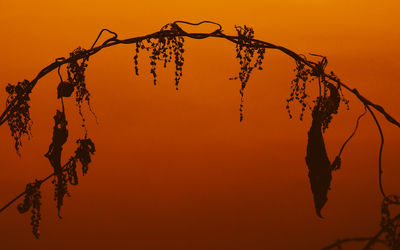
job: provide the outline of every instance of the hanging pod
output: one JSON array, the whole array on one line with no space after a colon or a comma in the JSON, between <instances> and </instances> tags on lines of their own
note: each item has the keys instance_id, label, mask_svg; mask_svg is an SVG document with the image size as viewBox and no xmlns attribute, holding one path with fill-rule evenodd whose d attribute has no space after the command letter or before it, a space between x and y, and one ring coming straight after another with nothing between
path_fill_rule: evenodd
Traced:
<instances>
[{"instance_id":1,"label":"hanging pod","mask_svg":"<svg viewBox=\"0 0 400 250\"><path fill-rule=\"evenodd\" d=\"M57 89L57 98L66 97L70 97L72 94L74 90L74 86L71 82L65 81L61 81L58 86Z\"/></svg>"}]
</instances>

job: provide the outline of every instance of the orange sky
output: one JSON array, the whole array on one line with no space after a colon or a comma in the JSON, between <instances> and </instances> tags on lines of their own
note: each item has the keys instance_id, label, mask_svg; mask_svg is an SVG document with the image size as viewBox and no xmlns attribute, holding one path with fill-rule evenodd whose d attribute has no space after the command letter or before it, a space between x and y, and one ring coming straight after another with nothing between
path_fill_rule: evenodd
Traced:
<instances>
[{"instance_id":1,"label":"orange sky","mask_svg":"<svg viewBox=\"0 0 400 250\"><path fill-rule=\"evenodd\" d=\"M369 115L365 117L356 136L343 153L341 170L334 173L328 203L322 211L325 219L320 219L315 215L305 161L307 134L310 124L308 117L304 122L288 119L285 107L295 64L291 59L276 51L267 51L263 71L254 72L245 91L245 106L244 121L239 123L240 82L227 80L239 71L234 45L226 41L213 38L201 41L185 40L183 76L178 93L174 87L173 65L166 69L158 68L158 86L153 86L146 52L139 56L140 77L135 76L133 67L134 45L122 45L104 50L91 58L87 72L87 85L92 94L92 106L99 120L98 126L86 108L89 134L95 142L97 150L87 176L81 177L79 186L70 188L72 198L65 198L62 221L58 219L51 182L43 185L41 240L35 240L31 232L29 214L19 215L15 204L0 215L0 249L141 249L317 249L343 237L372 235L377 230L381 198L378 191L377 170L379 135ZM397 1L300 1L151 1L69 1L0 1L0 90L10 83L31 79L45 66L79 46L90 47L101 28L108 28L118 33L121 39L155 32L166 23L176 20L198 21L209 20L220 22L226 34L235 34L234 25L246 25L254 27L256 38L284 46L302 54L313 53L327 55L329 68L347 83L400 119L399 83L400 5ZM0 127L1 144L0 205L5 203L23 190L26 183L48 175L52 168L44 156L51 140L54 112L60 106L55 96L59 77L53 72L40 81L32 93L33 139L25 140L21 159L13 150L13 143L7 125ZM400 176L398 154L400 131L380 118L386 135L384 155L384 183L388 193L400 193L398 182ZM348 93L352 110L341 109L326 134L328 154L332 159L353 129L356 117L362 112L362 106ZM73 152L75 140L83 135L74 102L67 100L70 136L65 149L65 158ZM0 100L6 101L5 91L0 91ZM199 32L210 27L198 27Z\"/></svg>"}]
</instances>

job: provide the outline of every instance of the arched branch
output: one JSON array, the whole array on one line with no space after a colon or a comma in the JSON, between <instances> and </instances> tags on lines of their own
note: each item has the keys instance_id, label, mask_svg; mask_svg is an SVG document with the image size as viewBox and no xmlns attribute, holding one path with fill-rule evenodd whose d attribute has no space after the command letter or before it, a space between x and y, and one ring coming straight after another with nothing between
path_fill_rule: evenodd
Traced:
<instances>
[{"instance_id":1,"label":"arched branch","mask_svg":"<svg viewBox=\"0 0 400 250\"><path fill-rule=\"evenodd\" d=\"M257 48L273 49L278 50L289 56L297 62L305 64L313 70L319 70L317 62L311 61L287 48L253 38L245 41L245 42L237 36L233 36L227 35L222 32L222 26L216 23L209 21L205 21L195 24L183 21L179 21L172 23L178 28L172 32L171 30L159 31L148 35L125 39L121 40L117 38L117 34L104 28L99 34L91 49L87 50L83 53L62 60L58 60L41 70L37 76L30 82L29 86L25 89L24 93L16 97L5 109L0 116L0 126L8 119L10 113L19 105L23 98L30 94L37 83L40 79L49 73L63 65L81 59L87 59L102 50L106 48L122 44L132 44L153 38L162 38L185 37L196 39L202 39L210 37L216 38L220 38L245 46ZM376 110L385 116L388 121L396 126L400 127L400 123L384 110L384 108L379 105L375 104L363 96L355 89L350 88L335 76L331 74L328 74L324 72L320 72L321 76L328 78L346 89L352 93L365 105L371 106ZM210 23L218 25L218 29L210 33L188 33L182 30L178 24L179 23L183 23L191 25L199 25L203 23ZM107 40L97 47L93 47L96 43L101 35L104 31L108 31L114 35L114 37Z\"/></svg>"}]
</instances>

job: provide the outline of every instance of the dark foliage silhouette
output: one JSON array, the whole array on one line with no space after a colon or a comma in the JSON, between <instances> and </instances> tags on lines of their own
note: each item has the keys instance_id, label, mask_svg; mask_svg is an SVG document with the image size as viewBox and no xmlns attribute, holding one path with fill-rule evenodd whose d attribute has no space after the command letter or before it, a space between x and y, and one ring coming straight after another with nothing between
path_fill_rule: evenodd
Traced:
<instances>
[{"instance_id":1,"label":"dark foliage silhouette","mask_svg":"<svg viewBox=\"0 0 400 250\"><path fill-rule=\"evenodd\" d=\"M30 84L28 80L24 80L23 82L20 82L15 85L10 84L6 87L6 91L9 95L7 99L6 105L8 106L12 104L17 97L21 99L19 100L18 111L10 113L7 119L8 124L10 128L11 134L15 141L15 148L18 154L20 153L19 150L22 145L22 140L23 135L31 136L31 130L32 122L30 118L30 114L29 110L30 106L28 103L30 100L29 95L22 96L26 90L29 84Z\"/></svg>"},{"instance_id":2,"label":"dark foliage silhouette","mask_svg":"<svg viewBox=\"0 0 400 250\"><path fill-rule=\"evenodd\" d=\"M377 243L386 245L391 249L400 249L400 214L392 215L391 208L400 204L399 196L385 194L382 182L382 156L384 137L382 129L374 111L383 115L387 121L400 128L400 124L380 106L372 102L363 96L355 89L349 87L332 72L325 71L328 61L326 57L314 54L309 55L315 60L310 60L305 56L283 47L259 40L254 38L254 30L247 26L235 26L237 36L223 34L221 25L208 21L193 23L182 21L177 21L164 26L157 32L143 36L125 39L119 39L117 34L107 29L101 31L90 49L77 48L69 54L70 58L57 58L55 62L42 69L32 81L25 80L14 85L8 84L6 88L8 96L5 109L0 116L0 125L7 122L15 142L15 148L19 155L23 136L30 137L32 124L29 111L30 94L40 79L57 68L60 80L56 90L62 106L62 111L57 109L54 118L53 137L46 155L54 171L45 178L29 183L24 191L0 209L0 213L24 195L24 201L17 206L20 213L25 213L31 209L32 215L31 219L32 231L35 237L39 238L39 232L41 196L41 184L53 177L53 183L55 187L55 199L59 217L64 201L65 195L69 196L68 185L78 185L77 162L82 165L82 176L87 173L91 158L95 151L95 143L89 138L85 123L86 119L82 112L82 105L87 104L92 114L96 117L90 106L90 93L85 82L85 73L89 58L103 49L121 44L135 44L133 61L135 73L139 75L138 61L141 50L149 51L150 71L155 86L157 82L157 65L161 64L165 67L172 61L175 65L175 86L177 90L183 74L185 38L204 39L211 37L224 39L236 44L236 58L239 62L240 68L238 75L229 80L240 80L240 115L240 121L243 121L244 103L244 91L254 69L262 70L262 64L267 49L280 51L293 59L296 64L295 77L290 84L290 93L286 108L290 118L294 118L291 108L295 102L302 108L298 119L302 120L306 111L311 110L312 122L308 137L306 161L312 194L317 215L322 217L321 210L327 202L333 171L341 168L341 154L345 147L355 134L362 117L369 111L377 127L381 140L379 154L379 187L383 197L380 228L376 234L370 237L341 239L323 249L341 248L347 242L356 241L365 242L364 249L369 249ZM341 103L345 104L349 110L349 101L343 95L344 90L351 93L365 106L365 112L358 117L354 131L343 144L338 154L332 162L328 159L323 134L328 128ZM84 138L77 140L78 147L66 163L62 164L61 159L63 147L68 138L66 112L64 108L63 98L70 98L74 92L76 105L81 118L84 131ZM182 24L191 25L199 25L206 23L215 25L216 29L209 33L189 33L182 29ZM95 46L104 32L111 33L112 37L106 40L101 45ZM317 96L310 96L308 89L312 83L319 88ZM67 80L63 80L60 69L65 64L67 72Z\"/></svg>"}]
</instances>

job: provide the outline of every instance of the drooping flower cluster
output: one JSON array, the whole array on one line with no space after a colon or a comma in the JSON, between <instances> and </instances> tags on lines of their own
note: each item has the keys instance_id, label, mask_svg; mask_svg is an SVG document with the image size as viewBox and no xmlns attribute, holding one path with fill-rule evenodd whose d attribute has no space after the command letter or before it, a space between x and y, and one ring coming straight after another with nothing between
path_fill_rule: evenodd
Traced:
<instances>
[{"instance_id":1,"label":"drooping flower cluster","mask_svg":"<svg viewBox=\"0 0 400 250\"><path fill-rule=\"evenodd\" d=\"M11 132L11 136L14 138L15 142L14 146L19 156L20 155L19 151L22 145L22 138L25 134L29 138L31 134L32 121L30 117L30 107L29 103L30 99L29 95L30 91L26 91L30 83L28 80L25 80L16 84L17 85L8 84L6 88L6 92L8 93L8 97L6 103L7 106L11 104L15 100L17 104L10 111L7 122L9 126Z\"/></svg>"},{"instance_id":2,"label":"drooping flower cluster","mask_svg":"<svg viewBox=\"0 0 400 250\"><path fill-rule=\"evenodd\" d=\"M155 86L157 83L157 75L156 71L157 67L157 62L162 62L164 69L173 59L175 64L175 86L178 91L179 83L183 75L182 71L184 62L183 52L184 54L184 38L178 35L174 36L162 36L163 33L160 33L160 37L154 38L149 38L143 41L137 42L136 45L134 60L135 70L136 75L139 75L138 62L138 56L140 49L144 49L151 52L149 56L150 60L150 72L153 77L153 82ZM162 27L161 32L171 32L177 34L178 30L176 28L175 24L169 24Z\"/></svg>"},{"instance_id":3,"label":"drooping flower cluster","mask_svg":"<svg viewBox=\"0 0 400 250\"><path fill-rule=\"evenodd\" d=\"M312 73L311 69L309 68L303 63L296 61L296 67L294 70L296 73L295 78L291 81L290 86L290 97L286 101L287 103L286 108L289 115L289 119L293 117L290 106L293 101L297 101L301 106L300 120L303 120L304 113L307 107L311 108L309 104L308 104L306 100L308 96L306 92L306 87L307 81L312 83L312 77L311 73Z\"/></svg>"},{"instance_id":4,"label":"drooping flower cluster","mask_svg":"<svg viewBox=\"0 0 400 250\"><path fill-rule=\"evenodd\" d=\"M75 89L76 97L76 101L79 108L81 108L82 103L84 100L88 102L90 101L90 94L88 90L87 89L85 79L85 71L88 64L87 64L85 59L81 59L80 61L78 60L73 61L67 65L68 81L74 85ZM73 57L84 54L86 50L80 47L79 47L70 53L70 57Z\"/></svg>"},{"instance_id":5,"label":"drooping flower cluster","mask_svg":"<svg viewBox=\"0 0 400 250\"><path fill-rule=\"evenodd\" d=\"M238 26L234 26L238 34L238 38L236 44L236 57L239 61L240 67L239 73L237 77L230 78L231 80L235 79L239 79L241 83L241 87L239 92L241 97L240 106L240 121L244 120L243 119L243 113L244 91L252 71L256 68L256 69L263 70L262 65L265 53L265 47L260 47L254 42L252 40L254 37L254 31L252 28L245 26L244 27ZM254 63L252 63L256 52L258 54L256 59Z\"/></svg>"},{"instance_id":6,"label":"drooping flower cluster","mask_svg":"<svg viewBox=\"0 0 400 250\"><path fill-rule=\"evenodd\" d=\"M290 96L286 101L287 103L286 108L290 118L293 117L291 110L291 103L295 102L299 103L301 107L300 120L302 121L304 117L304 113L308 107L310 111L312 108L308 101L310 96L307 92L307 85L316 82L319 88L319 93L317 97L313 102L314 104L320 102L322 108L325 104L326 100L334 100L335 103L328 104L329 108L333 108L331 111L327 110L327 112L336 114L337 112L334 107L339 105L340 102L343 102L349 110L349 102L343 95L340 83L340 79L332 72L329 74L324 73L328 62L326 57L318 55L312 54L311 55L323 58L319 62L313 63L307 62L311 65L306 65L307 60L303 55L304 61L296 60L296 67L294 70L296 73L295 78L291 81L290 88ZM323 132L327 128L331 118L328 118L323 127ZM337 84L336 88L329 80L327 76L334 80Z\"/></svg>"},{"instance_id":7,"label":"drooping flower cluster","mask_svg":"<svg viewBox=\"0 0 400 250\"><path fill-rule=\"evenodd\" d=\"M85 100L87 104L91 113L95 116L96 120L98 119L92 110L90 103L90 92L88 91L85 79L85 72L88 65L87 62L88 57L84 57L83 59L77 60L79 59L73 61L67 65L68 81L71 84L64 84L63 92L67 97L71 95L74 88L75 92L75 98L79 113L82 118L83 123L82 125L86 130L85 119L82 112L82 104ZM73 58L77 56L84 56L88 52L84 49L79 47L70 53L70 57ZM60 85L63 83L61 81Z\"/></svg>"}]
</instances>

